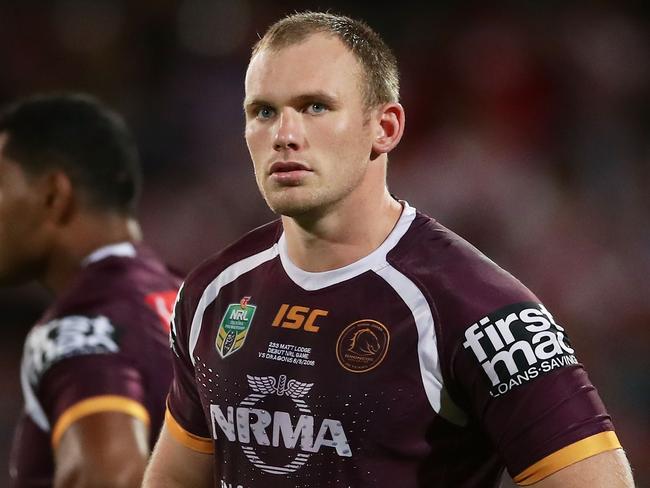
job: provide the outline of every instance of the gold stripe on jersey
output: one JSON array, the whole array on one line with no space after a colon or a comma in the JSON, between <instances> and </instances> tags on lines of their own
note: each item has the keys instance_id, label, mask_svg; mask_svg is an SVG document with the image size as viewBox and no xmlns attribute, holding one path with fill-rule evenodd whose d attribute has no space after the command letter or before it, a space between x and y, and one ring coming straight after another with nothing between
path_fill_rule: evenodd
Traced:
<instances>
[{"instance_id":1,"label":"gold stripe on jersey","mask_svg":"<svg viewBox=\"0 0 650 488\"><path fill-rule=\"evenodd\" d=\"M174 418L168 408L165 414L165 424L174 438L183 445L195 451L207 454L212 454L214 451L212 440L208 438L204 438L193 434L182 428Z\"/></svg>"},{"instance_id":2,"label":"gold stripe on jersey","mask_svg":"<svg viewBox=\"0 0 650 488\"><path fill-rule=\"evenodd\" d=\"M606 431L591 436L569 445L547 456L529 467L514 478L514 481L521 486L527 486L535 483L570 465L600 453L607 451L621 448L620 443L614 431Z\"/></svg>"},{"instance_id":3,"label":"gold stripe on jersey","mask_svg":"<svg viewBox=\"0 0 650 488\"><path fill-rule=\"evenodd\" d=\"M54 448L57 447L65 431L74 423L83 417L96 413L109 412L118 412L127 414L136 418L149 425L150 423L150 418L146 409L138 402L129 398L115 395L106 395L88 398L73 405L63 412L57 421L52 431L52 436L51 441Z\"/></svg>"}]
</instances>

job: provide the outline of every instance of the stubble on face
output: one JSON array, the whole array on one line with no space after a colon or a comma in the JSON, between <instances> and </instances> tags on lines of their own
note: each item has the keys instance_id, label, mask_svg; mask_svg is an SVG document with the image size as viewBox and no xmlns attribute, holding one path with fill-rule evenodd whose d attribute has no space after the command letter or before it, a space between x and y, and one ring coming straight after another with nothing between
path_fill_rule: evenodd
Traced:
<instances>
[{"instance_id":1,"label":"stubble on face","mask_svg":"<svg viewBox=\"0 0 650 488\"><path fill-rule=\"evenodd\" d=\"M278 121L259 122L255 120L247 122L246 140L253 160L258 187L268 206L277 214L295 218L318 218L358 188L365 175L371 150L369 117L364 105L359 73L360 67L355 57L339 40L322 35L314 35L298 45L289 46L278 51L261 50L251 62L247 76L247 96L254 97L261 93L262 98L277 103L277 109L286 110L285 104L296 111L291 113L296 122L298 143L288 148L272 149ZM339 106L325 114L311 116L290 104L292 99L320 91L334 94ZM295 184L280 183L269 176L268 165L274 159L305 163L312 170Z\"/></svg>"},{"instance_id":2,"label":"stubble on face","mask_svg":"<svg viewBox=\"0 0 650 488\"><path fill-rule=\"evenodd\" d=\"M328 155L328 166L322 167L316 166L311 174L301 184L293 186L279 186L270 181L267 175L263 174L257 178L258 187L269 208L276 214L297 219L315 220L330 212L336 205L350 195L361 185L366 173L367 168L366 163L368 156L365 152L352 156L349 151L332 149ZM342 147L350 147L345 142L341 142Z\"/></svg>"}]
</instances>

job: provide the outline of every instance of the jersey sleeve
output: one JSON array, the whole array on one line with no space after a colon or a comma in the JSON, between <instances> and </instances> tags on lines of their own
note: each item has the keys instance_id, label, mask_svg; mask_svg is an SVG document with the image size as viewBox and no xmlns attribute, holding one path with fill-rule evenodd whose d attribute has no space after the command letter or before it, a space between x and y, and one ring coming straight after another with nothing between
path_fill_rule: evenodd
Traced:
<instances>
[{"instance_id":1,"label":"jersey sleeve","mask_svg":"<svg viewBox=\"0 0 650 488\"><path fill-rule=\"evenodd\" d=\"M22 380L27 412L43 430L50 431L52 444L56 447L67 428L82 417L101 412L122 412L135 417L148 424L150 420L148 412L144 406L144 391L141 373L123 353L120 331L106 316L93 316L73 315L58 318L35 328L30 334L26 342L22 367Z\"/></svg>"},{"instance_id":2,"label":"jersey sleeve","mask_svg":"<svg viewBox=\"0 0 650 488\"><path fill-rule=\"evenodd\" d=\"M552 314L522 285L517 282L507 292L498 295L497 306L488 306L489 300L483 300L479 308L469 306L475 316L463 325L457 336L451 373L463 399L482 429L489 437L504 461L515 482L523 486L535 483L565 467L604 451L620 448L611 420L597 392L580 362L563 326L557 323Z\"/></svg>"},{"instance_id":3,"label":"jersey sleeve","mask_svg":"<svg viewBox=\"0 0 650 488\"><path fill-rule=\"evenodd\" d=\"M179 291L174 308L171 322L170 341L172 350L173 376L167 402L167 410L165 418L165 425L176 440L190 449L204 453L213 453L213 447L210 430L207 426L203 409L195 383L195 371L189 349L189 340L192 314L187 302L183 285Z\"/></svg>"}]
</instances>

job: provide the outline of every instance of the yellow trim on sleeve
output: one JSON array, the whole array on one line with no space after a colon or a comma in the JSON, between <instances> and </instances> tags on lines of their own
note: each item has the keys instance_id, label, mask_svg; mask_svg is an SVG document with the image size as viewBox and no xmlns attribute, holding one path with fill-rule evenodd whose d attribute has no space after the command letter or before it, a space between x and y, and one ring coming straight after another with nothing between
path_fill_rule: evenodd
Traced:
<instances>
[{"instance_id":1,"label":"yellow trim on sleeve","mask_svg":"<svg viewBox=\"0 0 650 488\"><path fill-rule=\"evenodd\" d=\"M214 450L212 439L200 437L189 432L182 428L174 418L168 408L165 414L165 424L172 435L179 443L195 451L206 454L212 454Z\"/></svg>"},{"instance_id":2,"label":"yellow trim on sleeve","mask_svg":"<svg viewBox=\"0 0 650 488\"><path fill-rule=\"evenodd\" d=\"M81 401L73 405L63 412L57 421L52 431L52 436L51 440L54 448L57 447L65 431L74 423L83 417L96 413L107 412L121 412L132 416L142 421L148 425L150 424L150 417L143 405L136 401L126 397L115 395L104 395L89 398Z\"/></svg>"},{"instance_id":3,"label":"yellow trim on sleeve","mask_svg":"<svg viewBox=\"0 0 650 488\"><path fill-rule=\"evenodd\" d=\"M547 456L529 467L515 477L514 480L519 486L525 486L533 484L570 465L597 454L607 451L621 448L620 443L614 431L606 431L591 436L569 445Z\"/></svg>"}]
</instances>

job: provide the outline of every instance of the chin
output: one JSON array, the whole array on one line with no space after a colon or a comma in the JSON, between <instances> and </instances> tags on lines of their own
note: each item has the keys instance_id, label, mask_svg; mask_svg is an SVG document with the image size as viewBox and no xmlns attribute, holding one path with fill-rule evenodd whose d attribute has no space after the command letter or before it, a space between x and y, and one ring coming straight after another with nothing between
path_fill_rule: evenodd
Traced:
<instances>
[{"instance_id":1,"label":"chin","mask_svg":"<svg viewBox=\"0 0 650 488\"><path fill-rule=\"evenodd\" d=\"M284 191L279 192L268 192L264 194L265 201L270 209L276 214L291 217L298 217L310 212L317 206L303 195L297 195L296 192Z\"/></svg>"},{"instance_id":2,"label":"chin","mask_svg":"<svg viewBox=\"0 0 650 488\"><path fill-rule=\"evenodd\" d=\"M277 203L272 203L268 202L271 210L276 214L288 217L299 217L309 213L314 208L307 206L287 202Z\"/></svg>"},{"instance_id":3,"label":"chin","mask_svg":"<svg viewBox=\"0 0 650 488\"><path fill-rule=\"evenodd\" d=\"M305 217L313 214L321 208L321 205L315 203L310 201L303 201L295 199L279 198L273 200L267 199L267 203L270 209L276 214L288 217L295 218Z\"/></svg>"}]
</instances>

